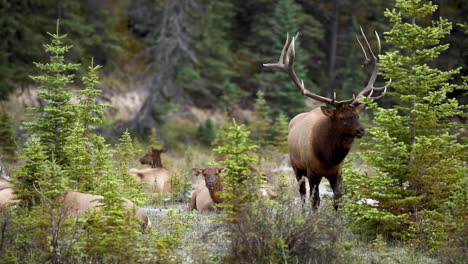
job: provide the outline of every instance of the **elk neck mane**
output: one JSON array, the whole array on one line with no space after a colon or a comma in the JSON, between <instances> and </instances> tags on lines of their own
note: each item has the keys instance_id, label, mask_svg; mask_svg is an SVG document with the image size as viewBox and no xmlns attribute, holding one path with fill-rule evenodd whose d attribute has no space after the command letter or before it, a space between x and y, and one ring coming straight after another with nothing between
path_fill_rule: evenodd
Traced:
<instances>
[{"instance_id":1,"label":"elk neck mane","mask_svg":"<svg viewBox=\"0 0 468 264\"><path fill-rule=\"evenodd\" d=\"M210 195L212 199L215 203L222 203L223 201L223 200L220 196L218 192L219 192L223 190L223 183L222 185L221 181L216 181L214 188L208 188Z\"/></svg>"},{"instance_id":2,"label":"elk neck mane","mask_svg":"<svg viewBox=\"0 0 468 264\"><path fill-rule=\"evenodd\" d=\"M317 158L325 164L332 166L336 166L340 164L344 159L350 150L354 140L354 137L348 135L334 126L334 122L324 115L314 126L314 133L312 133L312 137L311 142Z\"/></svg>"}]
</instances>

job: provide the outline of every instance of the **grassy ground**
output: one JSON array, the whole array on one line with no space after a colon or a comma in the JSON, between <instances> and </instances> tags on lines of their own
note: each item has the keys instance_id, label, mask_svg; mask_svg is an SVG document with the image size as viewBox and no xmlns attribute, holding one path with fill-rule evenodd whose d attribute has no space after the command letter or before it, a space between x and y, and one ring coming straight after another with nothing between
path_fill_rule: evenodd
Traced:
<instances>
[{"instance_id":1,"label":"grassy ground","mask_svg":"<svg viewBox=\"0 0 468 264\"><path fill-rule=\"evenodd\" d=\"M188 229L180 246L176 252L186 263L221 263L230 252L230 240L226 227L216 220L221 215L217 213L203 215L195 211L189 212L188 205L192 191L200 181L190 173L190 169L195 167L202 168L214 162L215 158L211 151L204 148L191 147L184 153L178 153L170 152L163 156L163 164L173 172L179 180L185 182L186 189L179 190L183 194L173 194L168 196L152 198L145 207L148 209L154 227L158 229L158 224L162 221L169 210L179 212L184 220L188 225ZM422 263L426 264L441 263L434 259L424 256L421 252L417 252L409 245L402 245L397 243L389 244L382 237L372 240L360 237L359 234L352 234L346 230L345 223L340 220L335 222L342 225L334 231L341 237L339 250L344 250L343 256L340 261L347 263ZM287 156L281 153L271 152L262 161L259 166L265 174L269 185L277 190L281 177L285 177L288 187L288 196L298 199L298 186L292 171L287 169ZM324 221L328 217L339 217L337 213L332 212L331 199L330 195L324 194L322 198L322 205L320 211L325 216ZM314 263L326 263L317 258ZM307 204L304 207L307 211L311 204ZM286 263L302 263L298 260Z\"/></svg>"}]
</instances>

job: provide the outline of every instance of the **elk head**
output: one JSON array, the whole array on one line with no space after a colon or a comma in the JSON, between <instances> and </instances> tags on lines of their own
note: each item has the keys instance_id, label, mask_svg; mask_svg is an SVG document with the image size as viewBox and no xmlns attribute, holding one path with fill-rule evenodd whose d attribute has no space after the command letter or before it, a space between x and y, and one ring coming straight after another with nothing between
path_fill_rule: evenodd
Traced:
<instances>
[{"instance_id":1,"label":"elk head","mask_svg":"<svg viewBox=\"0 0 468 264\"><path fill-rule=\"evenodd\" d=\"M221 198L217 195L217 191L222 191L223 187L222 186L221 178L220 174L226 169L222 168L212 167L208 167L204 169L201 169L193 168L192 171L195 175L199 176L201 175L204 177L206 186L208 189L212 198L215 202L216 203L222 202Z\"/></svg>"},{"instance_id":2,"label":"elk head","mask_svg":"<svg viewBox=\"0 0 468 264\"><path fill-rule=\"evenodd\" d=\"M337 131L344 131L353 137L362 137L364 134L364 130L358 121L359 115L365 106L359 101L365 96L374 100L379 100L385 95L387 86L379 87L374 86L379 70L379 60L378 56L381 51L381 44L379 36L375 31L378 45L378 52L376 57L361 27L361 33L363 38L370 53L370 57L368 57L366 50L359 39L357 38L365 57L364 67L373 65L373 70L367 85L364 89L351 99L339 101L336 100L336 94L331 98L324 97L313 93L306 89L302 80L300 81L294 69L295 51L294 44L298 36L298 34L292 38L288 48L289 35L287 35L286 42L282 50L278 63L273 63L263 64L266 68L276 69L287 73L296 86L301 90L301 94L332 106L332 108L323 106L321 107L323 114L331 119L336 127ZM379 96L372 97L372 93L380 93Z\"/></svg>"},{"instance_id":3,"label":"elk head","mask_svg":"<svg viewBox=\"0 0 468 264\"><path fill-rule=\"evenodd\" d=\"M165 147L162 149L156 149L152 148L139 160L142 165L146 164L151 166L153 168L162 168L163 166L161 160L161 154L167 152L169 148Z\"/></svg>"}]
</instances>

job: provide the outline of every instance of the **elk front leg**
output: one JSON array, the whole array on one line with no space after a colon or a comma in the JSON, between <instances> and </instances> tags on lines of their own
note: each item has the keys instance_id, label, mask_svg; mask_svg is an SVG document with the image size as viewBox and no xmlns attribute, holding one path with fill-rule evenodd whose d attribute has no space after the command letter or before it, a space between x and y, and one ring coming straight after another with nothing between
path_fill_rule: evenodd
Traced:
<instances>
[{"instance_id":1,"label":"elk front leg","mask_svg":"<svg viewBox=\"0 0 468 264\"><path fill-rule=\"evenodd\" d=\"M306 172L306 171L298 169L294 167L293 167L299 186L299 191L301 199L303 205L305 204L306 192L306 186L304 176L307 177Z\"/></svg>"},{"instance_id":2,"label":"elk front leg","mask_svg":"<svg viewBox=\"0 0 468 264\"><path fill-rule=\"evenodd\" d=\"M328 179L334 194L333 199L334 197L334 206L335 210L338 210L339 205L339 201L342 196L341 188L342 184L342 179L341 172L340 172L334 177L329 177Z\"/></svg>"},{"instance_id":3,"label":"elk front leg","mask_svg":"<svg viewBox=\"0 0 468 264\"><path fill-rule=\"evenodd\" d=\"M312 199L312 208L313 210L317 210L320 204L320 199L319 186L321 179L321 177L311 172L308 173L309 177L310 195L313 196Z\"/></svg>"}]
</instances>

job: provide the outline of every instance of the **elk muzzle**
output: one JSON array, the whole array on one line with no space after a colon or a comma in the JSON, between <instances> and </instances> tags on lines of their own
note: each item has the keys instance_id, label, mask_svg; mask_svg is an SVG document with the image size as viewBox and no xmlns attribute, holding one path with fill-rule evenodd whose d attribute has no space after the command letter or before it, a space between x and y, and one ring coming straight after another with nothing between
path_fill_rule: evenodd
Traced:
<instances>
[{"instance_id":1,"label":"elk muzzle","mask_svg":"<svg viewBox=\"0 0 468 264\"><path fill-rule=\"evenodd\" d=\"M365 134L365 129L363 127L359 127L356 131L356 137L358 138L362 138Z\"/></svg>"}]
</instances>

